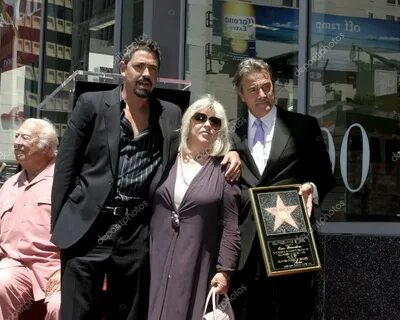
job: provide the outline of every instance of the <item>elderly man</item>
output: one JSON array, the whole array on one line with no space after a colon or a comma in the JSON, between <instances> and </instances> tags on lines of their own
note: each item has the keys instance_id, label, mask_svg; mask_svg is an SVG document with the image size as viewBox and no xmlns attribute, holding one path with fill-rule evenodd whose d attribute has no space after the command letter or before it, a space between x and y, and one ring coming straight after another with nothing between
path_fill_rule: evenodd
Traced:
<instances>
[{"instance_id":1,"label":"elderly man","mask_svg":"<svg viewBox=\"0 0 400 320\"><path fill-rule=\"evenodd\" d=\"M58 319L60 301L59 292L60 272L60 253L58 248L50 242L51 189L53 180L54 160L57 150L58 141L56 132L53 125L47 121L39 119L27 119L16 132L14 146L16 160L22 166L23 170L6 181L0 191L0 320L7 319L17 319L19 315L35 301L45 299L47 310L46 319Z\"/></svg>"}]
</instances>

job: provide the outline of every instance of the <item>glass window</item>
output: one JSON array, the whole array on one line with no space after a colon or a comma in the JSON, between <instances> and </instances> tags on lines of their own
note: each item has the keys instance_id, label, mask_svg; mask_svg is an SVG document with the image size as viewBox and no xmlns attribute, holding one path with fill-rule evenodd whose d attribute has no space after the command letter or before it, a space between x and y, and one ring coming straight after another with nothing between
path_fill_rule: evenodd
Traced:
<instances>
[{"instance_id":1,"label":"glass window","mask_svg":"<svg viewBox=\"0 0 400 320\"><path fill-rule=\"evenodd\" d=\"M115 0L54 0L47 3L47 20L44 38L45 44L43 66L43 83L41 95L42 100L52 93L58 87L76 70L81 70L105 73L112 73L114 62L114 41L115 9ZM61 127L67 122L68 112L71 108L68 91L63 91L52 100L46 111L41 112L40 117L46 117L54 122L59 132L61 138ZM36 116L36 109L30 109L32 116Z\"/></svg>"},{"instance_id":2,"label":"glass window","mask_svg":"<svg viewBox=\"0 0 400 320\"><path fill-rule=\"evenodd\" d=\"M275 88L277 104L286 109L297 111L297 80L296 71L298 56L298 30L299 10L295 8L288 8L281 5L276 5L277 1L231 1L209 0L202 3L194 2L189 2L187 6L186 69L186 79L190 79L192 83L191 90L193 99L204 93L210 93L215 95L227 109L229 119L245 114L247 110L238 98L232 86L232 78L240 60L246 57L255 57L267 61L275 71ZM203 16L207 16L206 23Z\"/></svg>"},{"instance_id":3,"label":"glass window","mask_svg":"<svg viewBox=\"0 0 400 320\"><path fill-rule=\"evenodd\" d=\"M309 113L318 119L326 137L334 167L336 186L324 202L323 210L333 212L332 220L353 217L360 219L376 217L381 220L391 219L400 216L399 206L400 192L400 111L399 82L400 60L399 21L386 21L385 14L400 10L400 8L387 7L386 4L363 7L359 2L337 1L336 6L330 6L328 1L314 0L312 8L310 52L315 61L309 68ZM374 15L375 19L365 17L365 8Z\"/></svg>"},{"instance_id":4,"label":"glass window","mask_svg":"<svg viewBox=\"0 0 400 320\"><path fill-rule=\"evenodd\" d=\"M283 0L282 3L283 6L292 7L293 5L293 0Z\"/></svg>"},{"instance_id":5,"label":"glass window","mask_svg":"<svg viewBox=\"0 0 400 320\"><path fill-rule=\"evenodd\" d=\"M20 1L1 1L0 12L0 161L4 161L9 164L14 163L13 143L15 130L22 122L26 114L24 116L24 106L36 106L38 102L38 72L40 48L40 33L42 8L41 1L30 1L22 0ZM14 168L10 164L7 168Z\"/></svg>"},{"instance_id":6,"label":"glass window","mask_svg":"<svg viewBox=\"0 0 400 320\"><path fill-rule=\"evenodd\" d=\"M393 21L395 20L395 16L391 15L386 15L386 20L390 20Z\"/></svg>"},{"instance_id":7,"label":"glass window","mask_svg":"<svg viewBox=\"0 0 400 320\"><path fill-rule=\"evenodd\" d=\"M136 1L122 1L122 32L121 47L123 48L128 45L136 38L140 37L143 33L143 27L144 5L144 1L134 0Z\"/></svg>"}]
</instances>

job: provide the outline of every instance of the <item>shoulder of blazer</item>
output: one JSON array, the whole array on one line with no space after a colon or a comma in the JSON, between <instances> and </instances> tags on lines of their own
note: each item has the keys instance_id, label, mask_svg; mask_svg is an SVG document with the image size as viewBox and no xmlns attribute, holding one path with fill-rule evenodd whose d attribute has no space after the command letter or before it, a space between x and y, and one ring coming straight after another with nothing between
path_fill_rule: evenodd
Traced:
<instances>
[{"instance_id":1,"label":"shoulder of blazer","mask_svg":"<svg viewBox=\"0 0 400 320\"><path fill-rule=\"evenodd\" d=\"M111 90L104 91L100 91L101 97L106 105L108 106L112 106L118 104L120 104L121 98L121 86L117 86L115 89Z\"/></svg>"},{"instance_id":2,"label":"shoulder of blazer","mask_svg":"<svg viewBox=\"0 0 400 320\"><path fill-rule=\"evenodd\" d=\"M247 138L248 120L248 115L246 115L229 121L228 126L228 131L230 136L231 142L232 143L236 144L237 143L236 139L243 140Z\"/></svg>"},{"instance_id":3,"label":"shoulder of blazer","mask_svg":"<svg viewBox=\"0 0 400 320\"><path fill-rule=\"evenodd\" d=\"M169 117L173 116L174 117L178 117L180 121L180 119L182 114L180 107L173 103L163 100L161 100L157 98L151 98L151 104L153 108L153 102L155 106L156 105L159 105L161 114L162 113L166 113L168 116Z\"/></svg>"},{"instance_id":4,"label":"shoulder of blazer","mask_svg":"<svg viewBox=\"0 0 400 320\"><path fill-rule=\"evenodd\" d=\"M78 98L77 103L80 102L84 104L91 104L90 109L95 112L104 108L104 106L111 106L117 104L119 104L120 100L120 93L121 87L119 86L114 89L102 91L95 91L85 92L81 94Z\"/></svg>"}]
</instances>

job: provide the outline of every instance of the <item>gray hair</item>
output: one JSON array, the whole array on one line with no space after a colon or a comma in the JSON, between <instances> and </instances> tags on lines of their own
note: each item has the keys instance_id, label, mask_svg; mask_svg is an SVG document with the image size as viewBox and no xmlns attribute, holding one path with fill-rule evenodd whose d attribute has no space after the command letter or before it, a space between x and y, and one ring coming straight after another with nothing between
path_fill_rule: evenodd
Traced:
<instances>
[{"instance_id":1,"label":"gray hair","mask_svg":"<svg viewBox=\"0 0 400 320\"><path fill-rule=\"evenodd\" d=\"M225 110L221 103L216 100L213 96L208 94L200 98L192 103L188 108L183 115L182 119L182 123L180 131L180 149L187 152L188 148L187 143L189 135L191 124L191 120L195 113L207 108L209 108L213 111L215 116L221 119L221 127L213 144L211 150L209 150L208 154L215 157L224 156L230 149L228 126L228 123Z\"/></svg>"},{"instance_id":2,"label":"gray hair","mask_svg":"<svg viewBox=\"0 0 400 320\"><path fill-rule=\"evenodd\" d=\"M272 69L264 60L251 58L247 58L243 60L242 60L237 69L232 81L235 89L238 91L242 90L241 89L241 82L244 76L251 73L256 72L260 72L265 71L270 75L272 83L274 84Z\"/></svg>"},{"instance_id":3,"label":"gray hair","mask_svg":"<svg viewBox=\"0 0 400 320\"><path fill-rule=\"evenodd\" d=\"M160 68L161 58L161 53L159 45L154 41L150 39L145 39L144 37L141 37L137 38L123 50L121 59L124 63L128 63L132 57L132 56L136 51L141 50L149 52L155 54L158 64L158 69Z\"/></svg>"},{"instance_id":4,"label":"gray hair","mask_svg":"<svg viewBox=\"0 0 400 320\"><path fill-rule=\"evenodd\" d=\"M59 141L58 142L57 132L53 124L47 119L28 118L24 121L22 125L26 125L33 129L37 135L39 139L37 145L40 150L44 150L48 149L49 155L53 157L57 155L57 149Z\"/></svg>"}]
</instances>

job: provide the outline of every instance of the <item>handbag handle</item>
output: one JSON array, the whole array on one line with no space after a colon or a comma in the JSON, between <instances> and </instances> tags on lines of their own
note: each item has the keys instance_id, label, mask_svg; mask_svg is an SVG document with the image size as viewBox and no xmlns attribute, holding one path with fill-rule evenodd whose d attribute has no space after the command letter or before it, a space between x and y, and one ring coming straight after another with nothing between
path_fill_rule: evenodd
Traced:
<instances>
[{"instance_id":1,"label":"handbag handle","mask_svg":"<svg viewBox=\"0 0 400 320\"><path fill-rule=\"evenodd\" d=\"M203 313L203 320L205 316L211 298L212 303L213 311L212 309L213 319L216 320L217 303L216 302L217 298L216 287L211 287L206 299L205 305ZM228 296L225 292L223 295L226 301L226 310L224 307L224 312L228 315L230 320L234 320L235 318L234 313Z\"/></svg>"},{"instance_id":2,"label":"handbag handle","mask_svg":"<svg viewBox=\"0 0 400 320\"><path fill-rule=\"evenodd\" d=\"M210 299L211 297L213 310L213 316L214 320L215 320L216 302L216 296L215 287L211 287L207 296L203 313L203 319L207 311L207 308L209 304Z\"/></svg>"}]
</instances>

